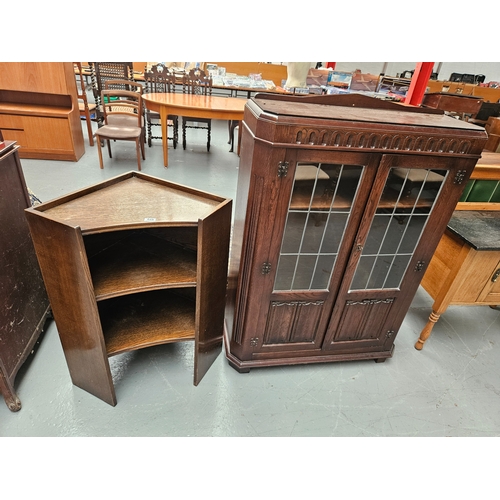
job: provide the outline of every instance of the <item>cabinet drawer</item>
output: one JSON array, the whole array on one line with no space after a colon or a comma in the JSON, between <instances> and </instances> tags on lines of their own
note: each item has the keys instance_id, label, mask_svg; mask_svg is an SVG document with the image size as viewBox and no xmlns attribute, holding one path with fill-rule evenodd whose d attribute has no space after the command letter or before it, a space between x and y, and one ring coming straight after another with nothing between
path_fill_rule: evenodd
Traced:
<instances>
[{"instance_id":1,"label":"cabinet drawer","mask_svg":"<svg viewBox=\"0 0 500 500\"><path fill-rule=\"evenodd\" d=\"M11 129L24 130L23 117L18 115L12 115L0 114L0 129Z\"/></svg>"},{"instance_id":2,"label":"cabinet drawer","mask_svg":"<svg viewBox=\"0 0 500 500\"><path fill-rule=\"evenodd\" d=\"M498 261L495 266L491 268L491 273L485 287L484 287L479 298L479 302L496 305L500 305L500 261ZM500 258L499 252L495 252L492 257Z\"/></svg>"}]
</instances>

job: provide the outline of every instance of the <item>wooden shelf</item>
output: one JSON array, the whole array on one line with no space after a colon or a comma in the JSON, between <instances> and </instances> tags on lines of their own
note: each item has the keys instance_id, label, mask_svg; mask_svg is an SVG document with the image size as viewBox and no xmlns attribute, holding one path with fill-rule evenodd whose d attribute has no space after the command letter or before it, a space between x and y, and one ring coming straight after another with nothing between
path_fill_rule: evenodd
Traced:
<instances>
[{"instance_id":1,"label":"wooden shelf","mask_svg":"<svg viewBox=\"0 0 500 500\"><path fill-rule=\"evenodd\" d=\"M89 259L89 263L97 301L116 296L161 288L170 288L196 286L196 251L188 250L145 232L141 231L130 234Z\"/></svg>"},{"instance_id":2,"label":"wooden shelf","mask_svg":"<svg viewBox=\"0 0 500 500\"><path fill-rule=\"evenodd\" d=\"M290 210L305 211L309 210L314 211L327 211L331 208L334 211L347 212L353 204L353 200L345 197L338 193L335 196L335 200L332 207L331 205L332 194L319 195L315 194L311 204L312 185L296 186L295 185L290 206ZM389 209L394 207L397 201L398 209L408 209L414 207L415 200L411 197L402 197L398 200L399 191L388 188L383 194L379 204L379 208L384 209ZM426 208L430 207L432 203L420 198L416 208ZM325 183L321 185L322 181L318 181L317 189L329 189L329 184Z\"/></svg>"},{"instance_id":3,"label":"wooden shelf","mask_svg":"<svg viewBox=\"0 0 500 500\"><path fill-rule=\"evenodd\" d=\"M108 356L161 344L195 339L195 301L171 292L158 291L137 294L101 302L99 308L104 337Z\"/></svg>"}]
</instances>

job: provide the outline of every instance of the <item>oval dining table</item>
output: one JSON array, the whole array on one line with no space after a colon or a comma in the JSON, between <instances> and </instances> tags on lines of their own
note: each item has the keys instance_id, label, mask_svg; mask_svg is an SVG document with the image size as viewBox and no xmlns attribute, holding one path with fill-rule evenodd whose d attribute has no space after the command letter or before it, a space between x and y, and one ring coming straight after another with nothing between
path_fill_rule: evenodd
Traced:
<instances>
[{"instance_id":1,"label":"oval dining table","mask_svg":"<svg viewBox=\"0 0 500 500\"><path fill-rule=\"evenodd\" d=\"M208 96L192 94L172 93L149 93L142 96L147 108L160 114L162 133L162 141L164 162L164 166L168 167L168 148L167 115L175 115L187 117L209 118L213 119L242 121L245 107L247 99L230 97Z\"/></svg>"}]
</instances>

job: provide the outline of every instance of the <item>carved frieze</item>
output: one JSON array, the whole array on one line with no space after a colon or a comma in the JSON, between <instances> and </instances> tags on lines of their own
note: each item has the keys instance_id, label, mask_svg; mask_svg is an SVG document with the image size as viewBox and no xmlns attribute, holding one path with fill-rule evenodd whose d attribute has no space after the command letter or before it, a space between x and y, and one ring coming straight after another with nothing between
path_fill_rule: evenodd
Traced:
<instances>
[{"instance_id":1,"label":"carved frieze","mask_svg":"<svg viewBox=\"0 0 500 500\"><path fill-rule=\"evenodd\" d=\"M469 140L452 137L443 138L441 133L439 137L431 135L423 135L421 129L418 134L404 133L385 133L377 131L365 130L357 128L349 129L343 128L339 129L297 128L293 129L290 136L295 138L295 143L298 144L344 148L360 151L377 151L397 153L404 152L413 152L442 153L462 155L471 153L473 143Z\"/></svg>"}]
</instances>

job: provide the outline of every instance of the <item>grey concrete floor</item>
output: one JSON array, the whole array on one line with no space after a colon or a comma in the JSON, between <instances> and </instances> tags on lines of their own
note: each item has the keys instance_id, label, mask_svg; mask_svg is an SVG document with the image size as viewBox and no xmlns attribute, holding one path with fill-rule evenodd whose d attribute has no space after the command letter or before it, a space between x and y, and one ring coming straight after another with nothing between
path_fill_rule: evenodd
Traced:
<instances>
[{"instance_id":1,"label":"grey concrete floor","mask_svg":"<svg viewBox=\"0 0 500 500\"><path fill-rule=\"evenodd\" d=\"M420 353L412 347L430 312L432 299L420 288L397 337L394 357L381 364L367 361L256 369L247 374L240 374L230 367L222 352L199 386L192 386L193 348L191 342L155 347L110 358L118 404L112 407L72 385L54 322L50 324L36 353L26 369L19 374L16 385L23 407L19 413L11 413L5 405L0 405L0 436L409 436L499 436L500 429L500 311L485 307L450 307L435 326L432 336ZM231 198L235 197L239 158L228 150L226 121L213 123L212 149L207 154L204 131L189 130L188 150L170 148L169 168L163 167L161 143L157 140L147 150L142 172ZM105 168L99 169L96 147L89 147L86 139L86 152L78 162L21 160L27 184L42 202L136 168L135 151L132 142L113 145L113 159L104 154Z\"/></svg>"},{"instance_id":2,"label":"grey concrete floor","mask_svg":"<svg viewBox=\"0 0 500 500\"><path fill-rule=\"evenodd\" d=\"M381 364L367 361L256 369L247 374L240 374L230 367L222 352L198 387L193 386L193 344L187 343L158 346L109 358L118 401L114 408L72 385L54 321L50 323L36 353L17 378L16 385L23 407L18 413L11 413L4 404L0 404L0 437L338 437L499 437L500 427L500 311L485 307L450 307L435 326L432 336L421 352L414 349L414 344L429 315L432 301L423 289L419 289L395 342L394 357ZM213 122L212 150L206 152L204 131L189 131L188 150L170 148L170 167L163 168L160 140L147 149L142 172L231 198L235 198L239 157L229 151L226 122ZM134 145L125 143L113 145L114 159L104 155L105 169L99 169L96 147L89 147L86 138L86 152L78 162L21 160L27 184L41 200L45 201L136 168ZM411 475L430 477L433 459L437 470L443 471L443 453L450 443L448 439L437 457L424 445L425 465L405 460L404 470ZM375 459L358 453L358 447L336 440L324 458L326 470L341 456L368 462ZM403 450L398 447L377 466L398 467L392 460L413 447L405 440ZM280 449L286 451L280 463L300 461L296 448L290 450L280 441ZM314 440L306 445L311 453L322 456L328 448ZM259 453L262 441L245 441L241 452L247 456L249 449ZM217 447L225 451L223 461L236 452L224 439ZM378 442L370 454L381 457ZM447 458L447 464L464 450L460 449ZM382 448L393 449L386 441ZM337 449L336 459L329 453Z\"/></svg>"}]
</instances>

